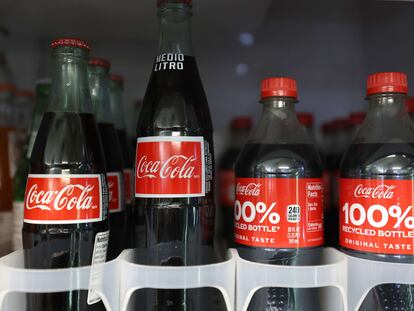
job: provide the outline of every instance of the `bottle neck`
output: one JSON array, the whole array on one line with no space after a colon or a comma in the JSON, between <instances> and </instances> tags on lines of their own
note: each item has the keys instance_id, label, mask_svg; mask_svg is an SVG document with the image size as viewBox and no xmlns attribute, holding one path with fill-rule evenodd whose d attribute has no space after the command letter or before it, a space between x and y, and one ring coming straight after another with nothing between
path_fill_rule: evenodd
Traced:
<instances>
[{"instance_id":1,"label":"bottle neck","mask_svg":"<svg viewBox=\"0 0 414 311\"><path fill-rule=\"evenodd\" d=\"M54 50L52 56L53 60L52 85L48 111L58 111L84 113L92 113L92 108L88 84L87 69L87 62L88 52L82 48L70 47L59 47Z\"/></svg>"},{"instance_id":2,"label":"bottle neck","mask_svg":"<svg viewBox=\"0 0 414 311\"><path fill-rule=\"evenodd\" d=\"M158 12L160 23L160 29L158 54L169 53L182 54L192 56L193 54L191 35L191 21L192 11L190 5L182 3L166 3L160 7Z\"/></svg>"},{"instance_id":3,"label":"bottle neck","mask_svg":"<svg viewBox=\"0 0 414 311\"><path fill-rule=\"evenodd\" d=\"M123 112L122 99L122 87L116 82L111 80L109 81L110 91L110 103L111 109L113 116L114 121L114 125L117 130L124 130L126 129Z\"/></svg>"},{"instance_id":4,"label":"bottle neck","mask_svg":"<svg viewBox=\"0 0 414 311\"><path fill-rule=\"evenodd\" d=\"M96 117L97 122L102 123L114 123L113 119L111 115L111 109L109 99L109 82L108 69L104 67L100 66L88 66L89 79L89 83L91 95L93 109Z\"/></svg>"},{"instance_id":5,"label":"bottle neck","mask_svg":"<svg viewBox=\"0 0 414 311\"><path fill-rule=\"evenodd\" d=\"M379 113L384 116L384 115L391 116L395 116L399 114L406 114L406 108L405 104L406 96L405 94L389 93L382 94L375 94L368 97L369 105L368 113L372 115L373 113L375 114Z\"/></svg>"},{"instance_id":6,"label":"bottle neck","mask_svg":"<svg viewBox=\"0 0 414 311\"><path fill-rule=\"evenodd\" d=\"M285 97L273 97L262 101L263 108L261 117L256 127L251 136L249 141L253 143L266 143L273 144L277 143L300 144L310 144L311 142L303 126L299 122L295 110L295 106L297 101L295 98Z\"/></svg>"}]
</instances>

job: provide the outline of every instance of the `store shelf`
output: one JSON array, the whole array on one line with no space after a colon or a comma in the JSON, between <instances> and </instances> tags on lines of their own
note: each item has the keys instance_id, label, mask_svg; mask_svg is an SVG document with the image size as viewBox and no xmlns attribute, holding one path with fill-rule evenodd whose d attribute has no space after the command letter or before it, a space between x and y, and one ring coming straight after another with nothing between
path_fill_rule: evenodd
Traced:
<instances>
[{"instance_id":1,"label":"store shelf","mask_svg":"<svg viewBox=\"0 0 414 311\"><path fill-rule=\"evenodd\" d=\"M22 251L15 252L0 259L0 310L24 310L24 300L19 293L39 293L86 289L91 285L91 289L98 291L109 311L127 310L127 306L132 294L137 290L145 288L191 288L214 287L221 292L229 310L245 311L250 300L256 290L263 287L319 288L335 287L339 290L340 295L333 295L332 291L325 295L325 309L329 310L328 306L337 306L339 310L357 310L369 290L376 285L387 283L414 284L414 265L376 262L351 257L331 248L325 248L324 253L324 264L316 266L278 266L253 263L240 258L236 250L232 249L228 251L226 261L210 265L183 267L163 267L139 265L131 262L133 250L125 250L116 260L98 266L67 269L43 270L24 270ZM94 281L90 282L90 272L92 271ZM341 295L344 303L341 308ZM102 279L102 283L96 281Z\"/></svg>"}]
</instances>

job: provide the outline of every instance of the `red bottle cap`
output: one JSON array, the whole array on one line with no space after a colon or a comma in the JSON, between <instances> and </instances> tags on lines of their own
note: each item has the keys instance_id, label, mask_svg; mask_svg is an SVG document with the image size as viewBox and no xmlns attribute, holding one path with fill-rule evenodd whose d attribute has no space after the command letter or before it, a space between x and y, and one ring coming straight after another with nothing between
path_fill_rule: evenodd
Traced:
<instances>
[{"instance_id":1,"label":"red bottle cap","mask_svg":"<svg viewBox=\"0 0 414 311\"><path fill-rule=\"evenodd\" d=\"M124 84L124 80L122 76L117 74L110 74L110 79L113 81L118 83L122 86Z\"/></svg>"},{"instance_id":2,"label":"red bottle cap","mask_svg":"<svg viewBox=\"0 0 414 311\"><path fill-rule=\"evenodd\" d=\"M407 75L405 73L397 72L384 72L382 73L376 73L369 75L367 82L367 96L374 94L383 93L408 93Z\"/></svg>"},{"instance_id":3,"label":"red bottle cap","mask_svg":"<svg viewBox=\"0 0 414 311\"><path fill-rule=\"evenodd\" d=\"M91 58L88 64L92 66L99 66L104 67L109 69L111 66L110 62L108 60L100 58Z\"/></svg>"},{"instance_id":4,"label":"red bottle cap","mask_svg":"<svg viewBox=\"0 0 414 311\"><path fill-rule=\"evenodd\" d=\"M0 92L14 92L15 90L15 86L13 84L9 83L0 83Z\"/></svg>"},{"instance_id":5,"label":"red bottle cap","mask_svg":"<svg viewBox=\"0 0 414 311\"><path fill-rule=\"evenodd\" d=\"M15 96L18 97L28 97L33 98L35 93L30 90L16 90L14 93Z\"/></svg>"},{"instance_id":6,"label":"red bottle cap","mask_svg":"<svg viewBox=\"0 0 414 311\"><path fill-rule=\"evenodd\" d=\"M406 100L406 108L408 113L414 113L414 97L408 97Z\"/></svg>"},{"instance_id":7,"label":"red bottle cap","mask_svg":"<svg viewBox=\"0 0 414 311\"><path fill-rule=\"evenodd\" d=\"M261 89L261 98L264 99L270 97L290 97L297 98L297 87L295 79L282 77L278 77L276 78L269 78L262 80Z\"/></svg>"},{"instance_id":8,"label":"red bottle cap","mask_svg":"<svg viewBox=\"0 0 414 311\"><path fill-rule=\"evenodd\" d=\"M51 46L53 49L58 47L61 46L70 46L77 47L85 49L89 51L91 49L90 48L89 44L85 41L80 39L74 38L60 38L52 41Z\"/></svg>"},{"instance_id":9,"label":"red bottle cap","mask_svg":"<svg viewBox=\"0 0 414 311\"><path fill-rule=\"evenodd\" d=\"M192 0L157 0L157 5L158 7L166 3L183 3L185 4L192 5Z\"/></svg>"},{"instance_id":10,"label":"red bottle cap","mask_svg":"<svg viewBox=\"0 0 414 311\"><path fill-rule=\"evenodd\" d=\"M233 129L250 129L252 126L252 119L249 117L246 116L242 117L237 117L231 120L230 127Z\"/></svg>"},{"instance_id":11,"label":"red bottle cap","mask_svg":"<svg viewBox=\"0 0 414 311\"><path fill-rule=\"evenodd\" d=\"M349 118L349 121L354 125L358 125L362 123L364 121L366 114L365 112L354 112L353 114L352 112Z\"/></svg>"},{"instance_id":12,"label":"red bottle cap","mask_svg":"<svg viewBox=\"0 0 414 311\"><path fill-rule=\"evenodd\" d=\"M308 127L313 127L314 123L314 118L313 114L304 112L300 113L297 113L297 116L299 121L303 126Z\"/></svg>"}]
</instances>

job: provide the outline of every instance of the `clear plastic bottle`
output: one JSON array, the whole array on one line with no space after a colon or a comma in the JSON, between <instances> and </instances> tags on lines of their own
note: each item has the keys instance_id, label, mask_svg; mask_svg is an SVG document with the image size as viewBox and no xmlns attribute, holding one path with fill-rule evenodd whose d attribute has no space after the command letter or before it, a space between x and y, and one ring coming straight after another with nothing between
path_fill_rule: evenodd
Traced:
<instances>
[{"instance_id":1,"label":"clear plastic bottle","mask_svg":"<svg viewBox=\"0 0 414 311\"><path fill-rule=\"evenodd\" d=\"M297 90L295 80L288 78L269 78L262 81L262 114L260 119L238 157L235 168L236 178L236 199L234 207L235 227L235 242L241 258L257 262L278 265L319 264L323 242L323 196L322 165L318 151L303 127L298 121L295 111L297 100ZM320 310L316 289L263 288L257 291L252 299L249 310Z\"/></svg>"},{"instance_id":2,"label":"clear plastic bottle","mask_svg":"<svg viewBox=\"0 0 414 311\"><path fill-rule=\"evenodd\" d=\"M343 158L341 166L340 193L340 248L348 254L370 260L405 263L414 263L414 245L412 237L413 231L412 212L414 189L414 127L406 111L405 100L408 88L406 75L398 72L375 73L368 77L367 90L369 108L365 119ZM413 310L413 285L388 284L377 286L371 291L361 310Z\"/></svg>"}]
</instances>

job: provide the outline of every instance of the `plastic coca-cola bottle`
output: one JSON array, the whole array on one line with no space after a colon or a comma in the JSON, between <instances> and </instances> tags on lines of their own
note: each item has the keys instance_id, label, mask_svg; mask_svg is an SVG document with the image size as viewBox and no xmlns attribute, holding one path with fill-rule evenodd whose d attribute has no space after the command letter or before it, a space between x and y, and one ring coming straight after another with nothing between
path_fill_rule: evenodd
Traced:
<instances>
[{"instance_id":1,"label":"plastic coca-cola bottle","mask_svg":"<svg viewBox=\"0 0 414 311\"><path fill-rule=\"evenodd\" d=\"M173 266L206 264L214 262L213 253L214 218L213 171L214 167L213 158L212 126L208 104L200 78L191 43L191 24L192 9L190 0L160 0L158 4L158 14L160 18L160 42L151 77L146 92L137 127L137 140L135 170L135 205L145 213L146 236L145 241L149 264ZM207 309L211 300L206 289L193 289L191 290L158 290L147 297L150 310L192 310Z\"/></svg>"},{"instance_id":2,"label":"plastic coca-cola bottle","mask_svg":"<svg viewBox=\"0 0 414 311\"><path fill-rule=\"evenodd\" d=\"M230 131L228 139L227 148L222 155L218 165L219 172L218 173L218 196L220 207L220 212L219 214L221 219L218 225L219 236L224 240L224 249L234 247L234 213L233 208L234 204L235 184L234 166L238 155L249 135L252 125L252 118L245 116L243 117L237 117L232 120L230 124Z\"/></svg>"},{"instance_id":3,"label":"plastic coca-cola bottle","mask_svg":"<svg viewBox=\"0 0 414 311\"><path fill-rule=\"evenodd\" d=\"M13 237L12 241L14 250L22 248L22 236L21 232L23 224L24 200L25 189L29 168L29 163L31 152L42 118L47 106L50 95L50 79L43 79L36 82L36 97L34 111L30 129L25 143L23 147L22 157L20 158L13 181Z\"/></svg>"},{"instance_id":4,"label":"plastic coca-cola bottle","mask_svg":"<svg viewBox=\"0 0 414 311\"><path fill-rule=\"evenodd\" d=\"M128 139L124 117L122 96L123 94L123 87L124 81L122 76L114 74L111 74L109 83L110 97L110 105L115 129L117 133L119 142L121 147L121 151L124 165L123 175L124 183L124 197L126 220L125 226L126 240L125 247L132 248L136 246L135 235L141 235L144 233L136 232L135 234L135 229L143 229L143 226L134 226L134 220L140 218L135 215L135 210L133 208L134 192L133 185L134 181L133 158L132 153Z\"/></svg>"},{"instance_id":5,"label":"plastic coca-cola bottle","mask_svg":"<svg viewBox=\"0 0 414 311\"><path fill-rule=\"evenodd\" d=\"M24 207L23 244L26 268L35 269L49 269L83 266L104 262L106 258L106 250L109 238L108 201L105 173L105 160L101 142L92 109L87 72L87 60L89 48L87 43L78 39L64 38L55 40L51 43L53 61L52 84L50 102L41 122L31 155L29 172L26 187ZM105 310L100 298L94 291L72 291L59 293L41 294L28 294L27 310L36 311L68 310L72 311L87 310Z\"/></svg>"},{"instance_id":6,"label":"plastic coca-cola bottle","mask_svg":"<svg viewBox=\"0 0 414 311\"><path fill-rule=\"evenodd\" d=\"M340 192L340 246L345 253L365 259L403 263L414 263L412 207L413 203L414 175L414 127L406 111L405 102L407 91L407 76L403 73L393 72L370 74L367 83L367 93L369 105L366 117L359 131L345 154L341 167ZM374 306L364 303L362 310L413 310L413 285L388 284L375 287L368 296L368 300L374 300Z\"/></svg>"},{"instance_id":7,"label":"plastic coca-cola bottle","mask_svg":"<svg viewBox=\"0 0 414 311\"><path fill-rule=\"evenodd\" d=\"M261 97L262 115L238 158L235 168L236 178L236 199L234 207L235 227L235 240L240 256L245 259L261 263L280 265L319 264L323 241L323 196L322 165L317 149L299 122L295 113L295 106L297 102L297 89L295 80L288 78L269 78L262 81ZM319 303L314 289L262 288L255 293L248 310L319 310Z\"/></svg>"},{"instance_id":8,"label":"plastic coca-cola bottle","mask_svg":"<svg viewBox=\"0 0 414 311\"><path fill-rule=\"evenodd\" d=\"M408 97L406 100L406 108L409 115L412 121L414 122L414 97Z\"/></svg>"},{"instance_id":9,"label":"plastic coca-cola bottle","mask_svg":"<svg viewBox=\"0 0 414 311\"><path fill-rule=\"evenodd\" d=\"M106 161L106 175L108 184L110 223L110 227L111 231L108 249L108 260L112 260L118 256L126 246L125 240L126 232L126 218L124 202L124 194L123 175L124 165L122 151L117 132L115 130L113 114L111 110L109 92L109 73L110 65L109 61L99 58L91 58L88 67L89 83L93 107L100 134Z\"/></svg>"}]
</instances>

